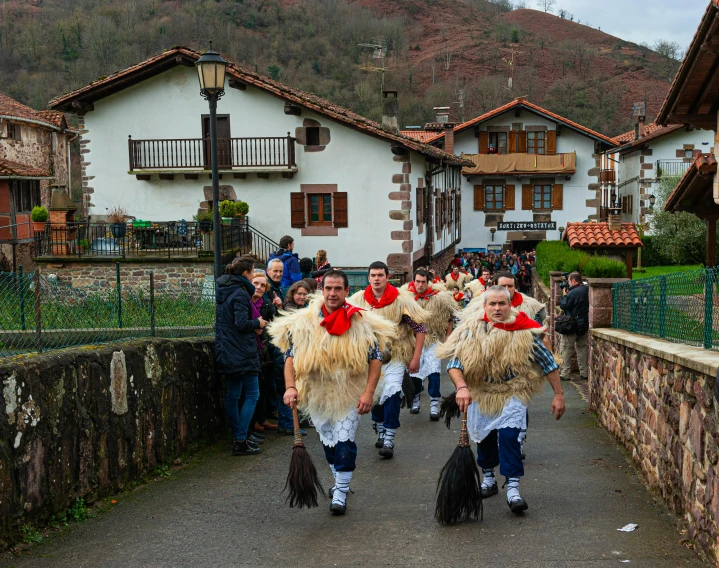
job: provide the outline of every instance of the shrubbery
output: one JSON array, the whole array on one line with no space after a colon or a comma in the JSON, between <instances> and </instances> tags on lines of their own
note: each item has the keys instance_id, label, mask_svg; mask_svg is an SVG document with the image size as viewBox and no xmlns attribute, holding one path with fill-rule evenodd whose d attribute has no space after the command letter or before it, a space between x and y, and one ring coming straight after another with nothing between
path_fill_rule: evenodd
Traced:
<instances>
[{"instance_id":1,"label":"shrubbery","mask_svg":"<svg viewBox=\"0 0 719 568\"><path fill-rule=\"evenodd\" d=\"M571 272L578 271L585 277L592 278L621 278L626 277L626 266L621 262L604 256L590 255L582 251L570 249L567 243L558 241L545 241L538 244L536 251L537 255L536 264L537 272L545 284L549 285L549 273L553 271Z\"/></svg>"}]
</instances>

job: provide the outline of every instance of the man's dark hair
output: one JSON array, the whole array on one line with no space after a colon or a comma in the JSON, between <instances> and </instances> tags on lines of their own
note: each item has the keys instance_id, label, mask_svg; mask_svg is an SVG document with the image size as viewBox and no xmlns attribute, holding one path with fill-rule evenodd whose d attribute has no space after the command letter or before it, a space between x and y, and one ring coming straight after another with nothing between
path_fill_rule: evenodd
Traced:
<instances>
[{"instance_id":1,"label":"man's dark hair","mask_svg":"<svg viewBox=\"0 0 719 568\"><path fill-rule=\"evenodd\" d=\"M371 270L376 270L380 269L384 270L385 274L389 277L389 270L387 265L383 262L379 261L375 261L369 265L368 272L368 277Z\"/></svg>"},{"instance_id":2,"label":"man's dark hair","mask_svg":"<svg viewBox=\"0 0 719 568\"><path fill-rule=\"evenodd\" d=\"M294 238L288 235L284 235L280 240L279 243L280 248L285 249L294 242Z\"/></svg>"},{"instance_id":3,"label":"man's dark hair","mask_svg":"<svg viewBox=\"0 0 719 568\"><path fill-rule=\"evenodd\" d=\"M428 283L431 283L433 280L428 270L422 269L420 268L415 271L413 275L413 279L414 281L417 275L418 275L422 276L426 278Z\"/></svg>"},{"instance_id":4,"label":"man's dark hair","mask_svg":"<svg viewBox=\"0 0 719 568\"><path fill-rule=\"evenodd\" d=\"M254 259L247 257L235 257L231 263L227 264L225 271L226 274L235 275L241 275L248 271L253 270L254 264Z\"/></svg>"},{"instance_id":5,"label":"man's dark hair","mask_svg":"<svg viewBox=\"0 0 719 568\"><path fill-rule=\"evenodd\" d=\"M500 278L508 278L513 280L516 286L517 281L515 275L508 271L500 271L493 276L492 282L497 285Z\"/></svg>"},{"instance_id":6,"label":"man's dark hair","mask_svg":"<svg viewBox=\"0 0 719 568\"><path fill-rule=\"evenodd\" d=\"M581 274L578 272L573 272L569 274L568 279L571 282L573 282L577 284L582 284L583 280Z\"/></svg>"},{"instance_id":7,"label":"man's dark hair","mask_svg":"<svg viewBox=\"0 0 719 568\"><path fill-rule=\"evenodd\" d=\"M299 260L299 264L300 270L303 274L306 273L312 272L313 264L311 259L307 257L306 257Z\"/></svg>"},{"instance_id":8,"label":"man's dark hair","mask_svg":"<svg viewBox=\"0 0 719 568\"><path fill-rule=\"evenodd\" d=\"M343 286L346 290L349 286L349 282L347 274L344 271L336 269L329 269L323 276L323 286L325 281L329 278L343 278Z\"/></svg>"},{"instance_id":9,"label":"man's dark hair","mask_svg":"<svg viewBox=\"0 0 719 568\"><path fill-rule=\"evenodd\" d=\"M489 267L483 265L482 264L480 273L482 273L486 272L491 274Z\"/></svg>"},{"instance_id":10,"label":"man's dark hair","mask_svg":"<svg viewBox=\"0 0 719 568\"><path fill-rule=\"evenodd\" d=\"M460 258L460 253L459 255L458 253L454 255L455 260L456 259Z\"/></svg>"}]
</instances>

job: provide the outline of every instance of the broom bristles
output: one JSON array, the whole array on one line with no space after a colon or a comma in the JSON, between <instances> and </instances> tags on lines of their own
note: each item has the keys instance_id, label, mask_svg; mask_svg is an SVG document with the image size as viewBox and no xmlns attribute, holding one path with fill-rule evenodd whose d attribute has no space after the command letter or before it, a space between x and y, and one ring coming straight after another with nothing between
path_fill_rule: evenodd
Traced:
<instances>
[{"instance_id":1,"label":"broom bristles","mask_svg":"<svg viewBox=\"0 0 719 568\"><path fill-rule=\"evenodd\" d=\"M480 473L471 448L458 446L441 471L437 487L437 499L435 513L435 517L440 524L451 524L465 520L482 520L483 514Z\"/></svg>"},{"instance_id":2,"label":"broom bristles","mask_svg":"<svg viewBox=\"0 0 719 568\"><path fill-rule=\"evenodd\" d=\"M447 428L450 429L452 418L456 418L460 417L460 410L456 400L456 392L446 397L445 397L440 406L440 410L439 414L440 418L444 420Z\"/></svg>"},{"instance_id":3,"label":"broom bristles","mask_svg":"<svg viewBox=\"0 0 719 568\"><path fill-rule=\"evenodd\" d=\"M289 470L285 487L283 491L289 488L289 492L286 501L291 509L295 507L301 508L305 507L310 508L318 506L318 492L324 496L325 492L320 482L317 470L309 454L303 445L296 445L293 449Z\"/></svg>"},{"instance_id":4,"label":"broom bristles","mask_svg":"<svg viewBox=\"0 0 719 568\"><path fill-rule=\"evenodd\" d=\"M403 376L402 385L402 392L403 394L401 402L401 408L410 408L412 404L415 394L415 390L413 381L406 369Z\"/></svg>"}]
</instances>

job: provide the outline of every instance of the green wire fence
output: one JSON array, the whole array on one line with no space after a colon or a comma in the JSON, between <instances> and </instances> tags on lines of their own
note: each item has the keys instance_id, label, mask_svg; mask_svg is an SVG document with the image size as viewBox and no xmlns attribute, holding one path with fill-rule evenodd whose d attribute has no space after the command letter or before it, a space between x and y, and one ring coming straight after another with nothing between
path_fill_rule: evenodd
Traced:
<instances>
[{"instance_id":1,"label":"green wire fence","mask_svg":"<svg viewBox=\"0 0 719 568\"><path fill-rule=\"evenodd\" d=\"M618 283L613 285L613 327L639 334L647 335L685 344L703 347L707 349L719 349L719 268L708 268L695 271L672 273L655 277Z\"/></svg>"},{"instance_id":2,"label":"green wire fence","mask_svg":"<svg viewBox=\"0 0 719 568\"><path fill-rule=\"evenodd\" d=\"M0 357L43 351L71 346L95 344L118 340L145 337L180 337L213 336L215 317L214 284L171 285L156 282L152 273L145 282L128 285L122 281L118 263L115 282L98 282L92 286L78 288L59 282L51 276L34 272L0 273Z\"/></svg>"}]
</instances>

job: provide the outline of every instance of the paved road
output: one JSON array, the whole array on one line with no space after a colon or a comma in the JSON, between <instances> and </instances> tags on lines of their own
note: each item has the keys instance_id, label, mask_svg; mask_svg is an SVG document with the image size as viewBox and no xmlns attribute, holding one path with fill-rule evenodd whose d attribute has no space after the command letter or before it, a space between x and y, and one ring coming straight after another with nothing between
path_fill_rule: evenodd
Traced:
<instances>
[{"instance_id":1,"label":"paved road","mask_svg":"<svg viewBox=\"0 0 719 568\"><path fill-rule=\"evenodd\" d=\"M705 566L694 554L679 543L680 535L665 509L655 503L608 434L598 426L574 387L566 386L568 412L558 424L548 413L551 391L548 387L531 408L526 474L522 483L522 494L531 506L523 517L513 517L504 500L504 491L485 502L484 521L441 527L433 519L435 483L440 469L456 445L457 435L438 423L429 423L426 403L417 417L403 411L395 460L381 461L374 448L370 421L365 417L360 427L358 467L346 517L334 518L328 513L329 502L314 510L289 510L280 494L287 471L291 439L270 437L261 457L233 458L223 449L174 473L171 478L121 497L111 511L74 527L72 531L35 548L30 557L0 559L0 566L69 568L245 566L249 567L404 566L572 567L619 566L662 568ZM309 447L328 487L330 478L315 431L309 431ZM616 530L628 523L639 523L637 531L625 534ZM449 392L446 376L443 388Z\"/></svg>"}]
</instances>

